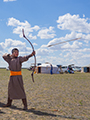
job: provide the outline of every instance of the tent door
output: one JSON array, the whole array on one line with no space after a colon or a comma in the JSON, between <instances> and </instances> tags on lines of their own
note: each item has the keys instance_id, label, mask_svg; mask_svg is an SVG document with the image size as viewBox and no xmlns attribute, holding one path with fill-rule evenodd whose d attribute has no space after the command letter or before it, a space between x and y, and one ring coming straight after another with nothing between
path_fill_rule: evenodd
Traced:
<instances>
[{"instance_id":1,"label":"tent door","mask_svg":"<svg viewBox=\"0 0 90 120\"><path fill-rule=\"evenodd\" d=\"M38 73L41 73L41 67L38 67Z\"/></svg>"},{"instance_id":2,"label":"tent door","mask_svg":"<svg viewBox=\"0 0 90 120\"><path fill-rule=\"evenodd\" d=\"M84 72L87 72L87 67L84 67Z\"/></svg>"},{"instance_id":3,"label":"tent door","mask_svg":"<svg viewBox=\"0 0 90 120\"><path fill-rule=\"evenodd\" d=\"M87 67L87 72L89 72L89 67Z\"/></svg>"}]
</instances>

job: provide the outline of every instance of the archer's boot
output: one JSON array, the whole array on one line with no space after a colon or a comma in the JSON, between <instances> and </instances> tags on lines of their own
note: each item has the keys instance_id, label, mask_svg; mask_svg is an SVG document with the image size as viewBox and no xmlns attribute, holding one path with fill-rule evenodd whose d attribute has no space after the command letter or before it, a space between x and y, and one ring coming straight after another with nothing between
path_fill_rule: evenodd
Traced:
<instances>
[{"instance_id":1,"label":"archer's boot","mask_svg":"<svg viewBox=\"0 0 90 120\"><path fill-rule=\"evenodd\" d=\"M2 107L10 107L12 102L12 101L9 97L7 103L8 104L6 104Z\"/></svg>"},{"instance_id":2,"label":"archer's boot","mask_svg":"<svg viewBox=\"0 0 90 120\"><path fill-rule=\"evenodd\" d=\"M24 99L22 99L23 104L24 106L23 110L27 110L28 109L27 106L27 102L26 98Z\"/></svg>"}]
</instances>

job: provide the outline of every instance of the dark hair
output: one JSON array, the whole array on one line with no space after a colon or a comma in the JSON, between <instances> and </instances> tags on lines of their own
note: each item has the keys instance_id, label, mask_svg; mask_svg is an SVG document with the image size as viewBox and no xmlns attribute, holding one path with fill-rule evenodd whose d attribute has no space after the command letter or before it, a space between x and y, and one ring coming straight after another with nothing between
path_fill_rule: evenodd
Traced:
<instances>
[{"instance_id":1,"label":"dark hair","mask_svg":"<svg viewBox=\"0 0 90 120\"><path fill-rule=\"evenodd\" d=\"M13 50L12 48L12 54L16 49L19 53L19 50L16 48L14 48Z\"/></svg>"}]
</instances>

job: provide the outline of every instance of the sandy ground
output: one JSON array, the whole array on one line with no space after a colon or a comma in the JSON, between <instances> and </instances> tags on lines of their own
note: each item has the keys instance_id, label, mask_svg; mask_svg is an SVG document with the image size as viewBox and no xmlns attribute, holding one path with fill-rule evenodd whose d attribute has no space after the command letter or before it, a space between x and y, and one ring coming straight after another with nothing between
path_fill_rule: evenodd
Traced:
<instances>
[{"instance_id":1,"label":"sandy ground","mask_svg":"<svg viewBox=\"0 0 90 120\"><path fill-rule=\"evenodd\" d=\"M3 108L2 106L7 102L7 92L9 76L9 71L7 71L4 69L0 69L0 120L75 120L90 120L90 73L85 73L65 74L52 74L54 75L46 74L36 74L34 75L35 83L32 82L31 76L31 72L27 70L26 69L22 70L24 85L27 97L28 106L28 110L26 111L22 111L23 105L21 100L13 100L12 106L7 108Z\"/></svg>"}]
</instances>

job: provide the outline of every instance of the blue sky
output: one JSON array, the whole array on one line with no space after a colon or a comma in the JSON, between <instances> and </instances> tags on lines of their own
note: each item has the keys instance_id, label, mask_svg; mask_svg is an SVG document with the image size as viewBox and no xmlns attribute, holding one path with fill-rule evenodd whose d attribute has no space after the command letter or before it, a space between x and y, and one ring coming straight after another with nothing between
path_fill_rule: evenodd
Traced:
<instances>
[{"instance_id":1,"label":"blue sky","mask_svg":"<svg viewBox=\"0 0 90 120\"><path fill-rule=\"evenodd\" d=\"M90 8L90 0L0 0L0 56L1 54L0 63L0 67L7 66L7 63L2 59L2 55L5 53L11 53L12 48L16 47L18 48L20 52L20 56L29 55L32 51L32 49L28 42L22 37L22 28L24 28L26 36L27 36L32 43L35 49L36 53L37 63L42 63L49 62L55 65L61 64L62 65L66 65L73 64L77 65L82 66L89 64L90 64L90 12L89 14ZM82 37L83 38L77 41L69 42L51 47L47 47L48 45L68 40L80 37ZM34 59L33 57L23 64L24 67L29 67L30 63L34 63Z\"/></svg>"}]
</instances>

